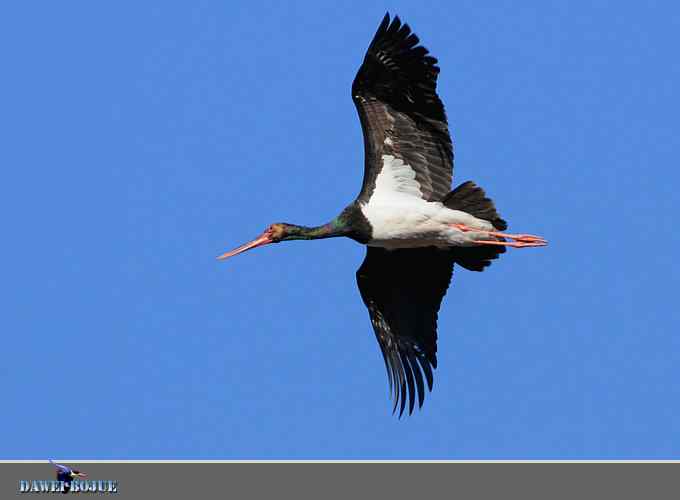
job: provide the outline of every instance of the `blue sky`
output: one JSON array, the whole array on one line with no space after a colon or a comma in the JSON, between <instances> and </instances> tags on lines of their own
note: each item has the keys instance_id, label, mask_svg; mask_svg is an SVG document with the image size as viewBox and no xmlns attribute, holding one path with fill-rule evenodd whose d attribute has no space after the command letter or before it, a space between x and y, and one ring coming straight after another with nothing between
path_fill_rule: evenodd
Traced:
<instances>
[{"instance_id":1,"label":"blue sky","mask_svg":"<svg viewBox=\"0 0 680 500\"><path fill-rule=\"evenodd\" d=\"M0 248L3 346L2 458L183 459L480 459L679 458L680 356L676 214L678 206L680 8L670 2L644 8L631 2L388 2L95 2L73 1L5 4L0 21L0 50L3 59L1 134L3 244ZM447 108L456 149L455 184L472 179L485 188L513 230L547 236L548 248L510 251L482 275L458 269L440 314L439 368L422 412L401 420L391 416L383 363L354 279L365 249L342 239L273 245L220 264L213 257L259 234L272 221L319 224L335 216L359 191L363 165L363 139L348 88L385 10L401 15L440 62L439 92Z\"/></svg>"}]
</instances>

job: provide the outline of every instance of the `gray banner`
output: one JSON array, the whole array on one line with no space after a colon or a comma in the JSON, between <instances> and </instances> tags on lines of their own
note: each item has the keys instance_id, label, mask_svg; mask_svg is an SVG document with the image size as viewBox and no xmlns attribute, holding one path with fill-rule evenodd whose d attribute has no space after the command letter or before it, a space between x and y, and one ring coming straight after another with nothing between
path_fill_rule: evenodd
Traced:
<instances>
[{"instance_id":1,"label":"gray banner","mask_svg":"<svg viewBox=\"0 0 680 500\"><path fill-rule=\"evenodd\" d=\"M105 488L115 481L117 493L79 493L81 497L107 497L124 499L179 498L185 499L216 498L260 498L323 499L330 498L359 499L399 498L422 499L426 497L473 499L517 498L528 499L633 498L638 499L677 498L680 469L678 463L226 463L205 463L61 462L88 474L86 480ZM50 496L54 493L20 493L22 487L37 487L55 478L55 468L46 461L42 463L0 463L0 498Z\"/></svg>"}]
</instances>

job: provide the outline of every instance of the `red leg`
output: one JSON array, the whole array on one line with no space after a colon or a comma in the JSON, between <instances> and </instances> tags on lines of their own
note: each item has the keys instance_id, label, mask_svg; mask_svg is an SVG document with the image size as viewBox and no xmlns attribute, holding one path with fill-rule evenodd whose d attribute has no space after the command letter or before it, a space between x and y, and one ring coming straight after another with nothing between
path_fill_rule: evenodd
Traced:
<instances>
[{"instance_id":1,"label":"red leg","mask_svg":"<svg viewBox=\"0 0 680 500\"><path fill-rule=\"evenodd\" d=\"M514 241L512 242L508 242L492 240L478 240L474 243L484 244L503 245L517 248L543 246L547 245L547 240L539 236L527 234L511 234L493 231L489 231L472 228L463 224L452 224L450 225L464 232L475 232L499 238L506 238Z\"/></svg>"},{"instance_id":2,"label":"red leg","mask_svg":"<svg viewBox=\"0 0 680 500\"><path fill-rule=\"evenodd\" d=\"M495 245L506 246L516 248L535 247L546 246L548 242L535 242L513 241L484 240L477 240L472 243L483 245Z\"/></svg>"}]
</instances>

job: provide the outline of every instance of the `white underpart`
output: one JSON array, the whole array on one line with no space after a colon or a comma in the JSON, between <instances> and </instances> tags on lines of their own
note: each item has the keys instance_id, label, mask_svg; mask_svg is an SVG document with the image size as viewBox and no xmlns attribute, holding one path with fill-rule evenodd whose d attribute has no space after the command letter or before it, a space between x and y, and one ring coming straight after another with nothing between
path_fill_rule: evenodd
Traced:
<instances>
[{"instance_id":1,"label":"white underpart","mask_svg":"<svg viewBox=\"0 0 680 500\"><path fill-rule=\"evenodd\" d=\"M376 179L376 186L371 201L375 198L388 198L395 193L404 194L413 196L422 197L420 185L416 179L416 173L411 167L402 160L391 155L382 155L383 167ZM386 141L390 140L387 137Z\"/></svg>"},{"instance_id":2,"label":"white underpart","mask_svg":"<svg viewBox=\"0 0 680 500\"><path fill-rule=\"evenodd\" d=\"M371 224L373 231L373 238L368 244L392 249L428 246L473 246L475 240L490 238L487 234L471 231L464 231L451 227L452 224L463 224L469 227L486 231L496 231L490 222L475 217L463 211L451 210L439 202L429 202L423 199L420 185L416 180L415 170L401 160L391 155L382 155L383 167L376 179L375 189L369 201L361 206L362 212Z\"/></svg>"}]
</instances>

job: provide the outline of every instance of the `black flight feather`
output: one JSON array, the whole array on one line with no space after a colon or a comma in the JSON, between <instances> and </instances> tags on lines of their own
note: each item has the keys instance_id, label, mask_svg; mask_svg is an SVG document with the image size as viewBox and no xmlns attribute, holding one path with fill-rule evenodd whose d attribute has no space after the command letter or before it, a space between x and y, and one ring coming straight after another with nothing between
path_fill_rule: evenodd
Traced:
<instances>
[{"instance_id":1,"label":"black flight feather","mask_svg":"<svg viewBox=\"0 0 680 500\"><path fill-rule=\"evenodd\" d=\"M352 97L358 112L364 136L365 156L365 167L362 188L358 200L364 202L369 200L375 187L375 181L382 168L382 155L389 155L402 160L414 170L424 199L428 201L440 201L451 189L453 162L453 148L448 129L446 114L442 103L436 92L436 84L439 71L436 59L428 55L427 49L418 45L419 40L407 24L402 24L397 16L390 23L390 16L386 14L369 46L363 62L357 73L352 86Z\"/></svg>"},{"instance_id":2,"label":"black flight feather","mask_svg":"<svg viewBox=\"0 0 680 500\"><path fill-rule=\"evenodd\" d=\"M437 316L441 303L450 283L455 258L450 251L431 247L390 251L377 247L367 247L366 258L357 272L357 280L361 296L369 312L374 331L387 366L388 377L393 385L394 409L400 407L400 417L405 409L408 389L409 415L413 411L417 392L419 407L423 404L425 393L422 376L424 372L428 388L432 390L433 378L432 369L436 367Z\"/></svg>"}]
</instances>

